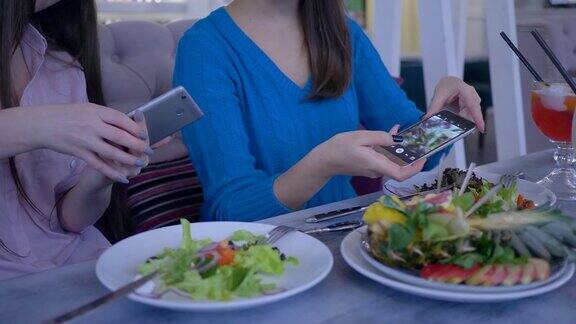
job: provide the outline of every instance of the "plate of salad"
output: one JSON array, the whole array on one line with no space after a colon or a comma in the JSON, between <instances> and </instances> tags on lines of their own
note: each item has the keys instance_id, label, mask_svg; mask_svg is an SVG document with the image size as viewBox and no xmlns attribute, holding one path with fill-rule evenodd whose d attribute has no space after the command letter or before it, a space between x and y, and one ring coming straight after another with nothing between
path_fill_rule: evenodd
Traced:
<instances>
[{"instance_id":1,"label":"plate of salad","mask_svg":"<svg viewBox=\"0 0 576 324\"><path fill-rule=\"evenodd\" d=\"M139 277L157 271L154 279L131 294L130 299L154 306L172 309L194 311L220 311L242 309L270 303L284 299L309 289L324 279L333 266L333 255L322 242L308 235L298 232L289 233L272 246L262 243L262 237L276 226L256 223L224 222L190 223L183 219L181 224L145 232L116 243L99 258L96 267L97 278L109 289L115 290Z\"/></svg>"},{"instance_id":2,"label":"plate of salad","mask_svg":"<svg viewBox=\"0 0 576 324\"><path fill-rule=\"evenodd\" d=\"M554 199L542 199L539 195L530 196L534 191L521 192L520 180L506 188L491 190L495 184L477 176L461 191L456 180L454 188L435 193L429 193L430 185L424 185L414 189L429 192L404 201L393 195L382 196L379 200L368 207L363 217L367 227L361 243L363 247L362 254L366 261L389 277L422 287L473 293L491 292L511 292L534 289L550 285L573 274L576 257L576 222L552 206ZM491 191L496 193L480 208L474 210L472 206Z\"/></svg>"},{"instance_id":3,"label":"plate of salad","mask_svg":"<svg viewBox=\"0 0 576 324\"><path fill-rule=\"evenodd\" d=\"M437 188L436 170L435 171L422 172L407 180L400 182L393 180L387 181L384 185L383 191L398 196L412 195L421 192L426 192ZM555 205L557 199L554 193L542 185L521 179L518 180L514 188L508 192L515 194L516 199L521 199L519 202L524 204L525 208L543 205ZM483 171L474 171L471 176L467 185L467 191L485 192L496 183L500 180L500 175ZM467 170L455 168L446 168L443 173L441 188L454 187L459 188L466 176ZM498 209L500 204L499 200L494 200L493 204L486 205L482 210L487 211L493 208ZM501 193L505 194L506 190Z\"/></svg>"},{"instance_id":4,"label":"plate of salad","mask_svg":"<svg viewBox=\"0 0 576 324\"><path fill-rule=\"evenodd\" d=\"M363 255L363 247L362 242L366 234L366 226L355 230L348 234L341 243L341 254L346 263L355 270L364 276L378 283L395 290L414 295L433 299L463 303L491 303L508 301L541 295L552 291L560 287L570 280L574 273L574 265L570 264L565 272L555 280L545 285L535 287L531 289L515 291L501 291L482 293L475 292L444 289L439 289L435 287L422 286L400 280L390 276L373 266Z\"/></svg>"}]
</instances>

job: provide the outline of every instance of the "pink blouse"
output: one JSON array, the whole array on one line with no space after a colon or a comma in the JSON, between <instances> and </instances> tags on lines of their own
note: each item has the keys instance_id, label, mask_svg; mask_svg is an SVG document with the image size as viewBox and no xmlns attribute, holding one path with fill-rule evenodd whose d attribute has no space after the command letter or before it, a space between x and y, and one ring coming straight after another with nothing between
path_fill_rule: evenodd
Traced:
<instances>
[{"instance_id":1,"label":"pink blouse","mask_svg":"<svg viewBox=\"0 0 576 324\"><path fill-rule=\"evenodd\" d=\"M56 202L59 195L73 187L85 165L81 160L46 149L40 149L18 155L16 160L19 176L27 193L41 213L37 212L18 196L18 192L11 176L8 160L0 160L0 280L61 266L97 258L110 244L95 227L89 227L81 233L71 233L63 230L59 222L56 207ZM21 45L25 60L32 77L20 100L20 106L24 107L36 105L82 103L87 101L86 81L83 72L72 64L73 60L68 54L61 52L51 52L47 54L47 43L43 36L30 24L26 29Z\"/></svg>"}]
</instances>

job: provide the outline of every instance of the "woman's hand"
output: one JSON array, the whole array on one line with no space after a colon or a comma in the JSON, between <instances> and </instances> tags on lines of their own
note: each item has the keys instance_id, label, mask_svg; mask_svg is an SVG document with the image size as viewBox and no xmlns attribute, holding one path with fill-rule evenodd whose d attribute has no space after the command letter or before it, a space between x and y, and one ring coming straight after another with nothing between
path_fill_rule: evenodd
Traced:
<instances>
[{"instance_id":1,"label":"woman's hand","mask_svg":"<svg viewBox=\"0 0 576 324\"><path fill-rule=\"evenodd\" d=\"M480 132L485 132L485 125L480 104L481 100L474 88L466 83L462 80L456 77L448 76L441 79L436 86L432 100L425 117L429 117L439 112L446 107L454 109L463 117L474 121Z\"/></svg>"},{"instance_id":2,"label":"woman's hand","mask_svg":"<svg viewBox=\"0 0 576 324\"><path fill-rule=\"evenodd\" d=\"M385 176L398 180L403 180L417 173L424 167L425 159L420 160L409 166L402 167L394 163L383 155L375 151L374 146L390 146L403 140L395 134L400 126L396 125L389 133L381 131L368 131L364 130L342 133L319 145L290 169L275 179L273 190L277 198L286 206L292 209L300 209L313 196L333 177L338 175L359 176L374 178Z\"/></svg>"},{"instance_id":3,"label":"woman's hand","mask_svg":"<svg viewBox=\"0 0 576 324\"><path fill-rule=\"evenodd\" d=\"M138 175L143 167L147 166L148 160L148 156L130 149L129 154L135 156L142 161L142 165L126 165L114 160L102 158L102 162L112 169L121 174L121 179L111 179L89 165L83 169L78 182L65 196L59 211L59 218L62 228L68 231L75 232L80 232L90 225L94 224L102 215L109 205L110 201L113 183L117 181L128 183L128 178ZM146 124L142 112L135 114L134 119L137 126L134 130L139 134L147 135Z\"/></svg>"},{"instance_id":4,"label":"woman's hand","mask_svg":"<svg viewBox=\"0 0 576 324\"><path fill-rule=\"evenodd\" d=\"M43 147L80 158L93 168L110 179L115 181L126 182L126 167L134 168L141 168L147 164L147 156L153 153L147 141L147 132L143 127L119 111L101 106L85 103L86 104L63 105L48 107L31 107L21 108L32 114L29 119L29 128L36 134L34 137L38 148ZM122 147L128 148L129 152L125 152Z\"/></svg>"},{"instance_id":5,"label":"woman's hand","mask_svg":"<svg viewBox=\"0 0 576 324\"><path fill-rule=\"evenodd\" d=\"M343 133L336 135L329 140L321 144L310 153L310 157L316 161L320 175L329 178L338 175L361 176L375 178L386 176L400 181L408 178L421 171L425 163L425 159L420 160L409 166L402 167L396 164L381 154L374 150L373 146L390 146L403 141L401 138L394 134L399 130L397 125L390 132L361 130Z\"/></svg>"},{"instance_id":6,"label":"woman's hand","mask_svg":"<svg viewBox=\"0 0 576 324\"><path fill-rule=\"evenodd\" d=\"M109 167L120 173L121 177L116 179L110 178L94 168L89 166L84 170L79 183L83 186L90 188L94 191L98 191L102 189L106 189L111 186L114 182L120 182L125 184L130 183L128 179L140 174L142 168L146 167L149 162L149 156L131 149L128 153L138 158L139 163L135 165L128 165L114 160L103 158L103 162ZM141 112L137 112L134 116L134 121L137 125L139 129L139 133L144 134L147 139L148 133L144 116ZM146 145L148 145L150 141L146 140Z\"/></svg>"}]
</instances>

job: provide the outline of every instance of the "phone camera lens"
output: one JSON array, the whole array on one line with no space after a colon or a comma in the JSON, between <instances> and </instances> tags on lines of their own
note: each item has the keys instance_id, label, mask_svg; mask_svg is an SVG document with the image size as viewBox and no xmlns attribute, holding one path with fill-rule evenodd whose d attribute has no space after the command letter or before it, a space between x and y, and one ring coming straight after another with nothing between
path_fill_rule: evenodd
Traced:
<instances>
[{"instance_id":1,"label":"phone camera lens","mask_svg":"<svg viewBox=\"0 0 576 324\"><path fill-rule=\"evenodd\" d=\"M181 99L186 99L187 97L183 95L182 94Z\"/></svg>"}]
</instances>

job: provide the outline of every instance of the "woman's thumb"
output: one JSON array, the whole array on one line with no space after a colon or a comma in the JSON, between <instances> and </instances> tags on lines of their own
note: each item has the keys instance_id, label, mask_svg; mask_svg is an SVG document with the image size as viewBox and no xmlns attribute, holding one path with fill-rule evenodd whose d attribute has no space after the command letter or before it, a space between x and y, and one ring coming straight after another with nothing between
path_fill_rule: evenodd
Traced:
<instances>
[{"instance_id":1,"label":"woman's thumb","mask_svg":"<svg viewBox=\"0 0 576 324\"><path fill-rule=\"evenodd\" d=\"M393 145L399 141L393 139L399 135L392 135L386 132L382 131L363 131L359 139L359 144L366 146L373 146L377 145L382 146L389 146Z\"/></svg>"}]
</instances>

